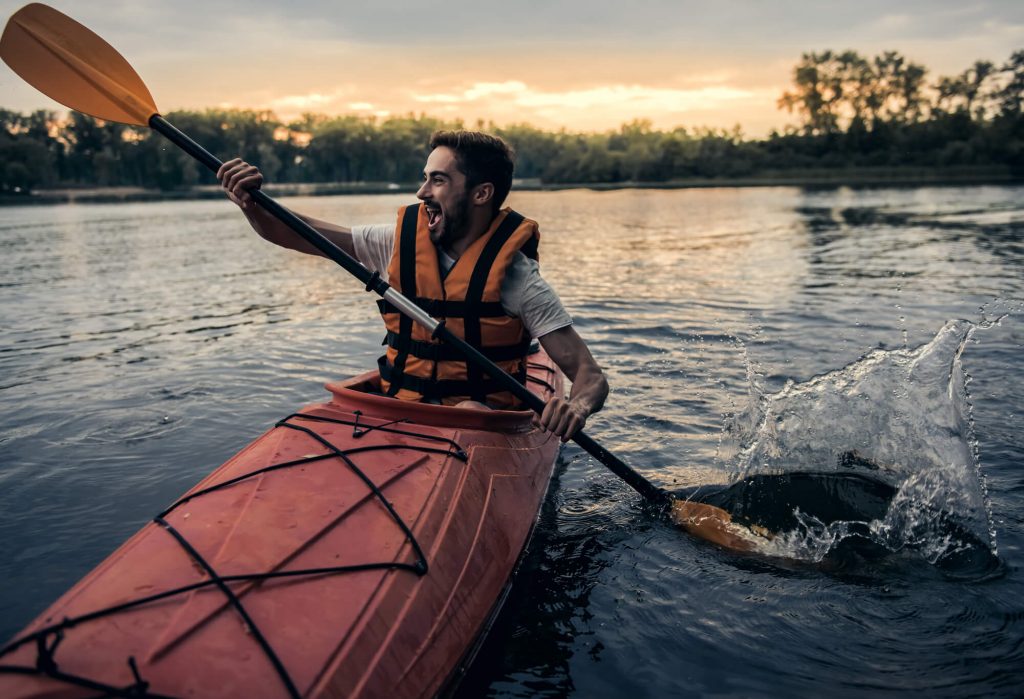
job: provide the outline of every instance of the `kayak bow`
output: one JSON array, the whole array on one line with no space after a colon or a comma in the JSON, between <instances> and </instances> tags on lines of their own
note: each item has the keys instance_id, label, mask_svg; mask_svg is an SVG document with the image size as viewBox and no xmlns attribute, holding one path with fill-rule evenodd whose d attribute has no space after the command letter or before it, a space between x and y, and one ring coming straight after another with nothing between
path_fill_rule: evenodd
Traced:
<instances>
[{"instance_id":1,"label":"kayak bow","mask_svg":"<svg viewBox=\"0 0 1024 699\"><path fill-rule=\"evenodd\" d=\"M7 697L69 697L105 695L141 697L431 697L455 675L498 607L536 520L558 452L559 439L532 426L530 411L471 410L403 402L373 394L375 373L328 386L333 398L287 417L216 470L136 534L42 614L0 653L0 695ZM536 353L529 359L530 386L542 399L562 390L563 379L546 354Z\"/></svg>"}]
</instances>

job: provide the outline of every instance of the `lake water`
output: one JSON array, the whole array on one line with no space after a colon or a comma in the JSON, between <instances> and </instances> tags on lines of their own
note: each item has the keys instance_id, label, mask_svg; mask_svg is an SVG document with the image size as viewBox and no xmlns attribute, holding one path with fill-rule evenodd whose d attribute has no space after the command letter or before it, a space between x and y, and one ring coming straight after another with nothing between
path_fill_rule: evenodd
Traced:
<instances>
[{"instance_id":1,"label":"lake water","mask_svg":"<svg viewBox=\"0 0 1024 699\"><path fill-rule=\"evenodd\" d=\"M755 554L736 554L689 538L648 511L635 493L573 445L565 448L531 548L500 618L461 689L463 696L881 696L1019 696L1024 679L1024 429L1024 315L1024 187L861 189L778 188L513 194L511 205L542 223L542 266L608 375L613 393L587 431L661 487L719 501L780 523ZM256 237L229 203L214 201L0 208L0 541L0 636L9 638L148 519L280 417L325 395L322 383L372 367L382 334L371 296L333 264L275 248ZM294 210L349 224L385 221L411 196L284 199Z\"/></svg>"}]
</instances>

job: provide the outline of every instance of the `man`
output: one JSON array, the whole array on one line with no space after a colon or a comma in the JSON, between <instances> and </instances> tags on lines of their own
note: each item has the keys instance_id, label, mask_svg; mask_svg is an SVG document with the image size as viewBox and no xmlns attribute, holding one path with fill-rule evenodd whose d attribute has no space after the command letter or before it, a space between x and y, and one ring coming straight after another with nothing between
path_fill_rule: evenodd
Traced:
<instances>
[{"instance_id":1,"label":"man","mask_svg":"<svg viewBox=\"0 0 1024 699\"><path fill-rule=\"evenodd\" d=\"M380 272L397 290L438 311L432 315L447 317L447 327L512 373L524 371L524 360L530 337L535 337L573 383L569 398L553 397L535 422L566 441L582 428L589 416L601 408L609 390L606 379L553 290L541 277L536 259L537 224L501 207L512 185L513 151L502 139L478 132L440 131L431 136L429 154L417 196L423 204L401 209L397 224L348 228L304 216L300 217L372 271ZM400 399L436 401L467 406L509 407L511 396L490 389L474 367L447 352L385 303L380 302L388 330L387 353L380 363L383 391ZM260 188L263 178L257 168L237 158L223 164L217 175L229 198L239 206L257 233L270 242L308 254L321 255L320 251L253 202L248 190Z\"/></svg>"}]
</instances>

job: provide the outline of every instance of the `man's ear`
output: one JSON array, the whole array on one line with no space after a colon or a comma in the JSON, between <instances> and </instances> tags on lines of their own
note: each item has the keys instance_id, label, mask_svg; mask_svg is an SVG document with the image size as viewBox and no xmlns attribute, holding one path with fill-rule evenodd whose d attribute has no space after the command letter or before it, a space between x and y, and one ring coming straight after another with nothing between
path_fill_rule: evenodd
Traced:
<instances>
[{"instance_id":1,"label":"man's ear","mask_svg":"<svg viewBox=\"0 0 1024 699\"><path fill-rule=\"evenodd\" d=\"M488 181L475 187L472 194L472 200L473 204L478 206L489 205L494 195L494 185Z\"/></svg>"}]
</instances>

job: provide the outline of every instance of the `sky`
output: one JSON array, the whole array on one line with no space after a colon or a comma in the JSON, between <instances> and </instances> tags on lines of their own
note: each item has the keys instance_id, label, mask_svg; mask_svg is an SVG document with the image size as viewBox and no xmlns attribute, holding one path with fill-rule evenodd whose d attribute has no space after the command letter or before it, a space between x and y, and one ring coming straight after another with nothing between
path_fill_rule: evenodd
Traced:
<instances>
[{"instance_id":1,"label":"sky","mask_svg":"<svg viewBox=\"0 0 1024 699\"><path fill-rule=\"evenodd\" d=\"M673 0L548 0L412 1L278 0L174 0L51 0L50 4L92 29L119 50L138 71L163 111L225 107L269 109L287 121L306 112L387 116L413 112L476 123L479 119L503 125L526 122L547 129L603 132L635 119L649 119L657 129L740 126L745 135L757 138L797 120L775 105L791 81L793 68L805 51L852 49L867 57L892 49L929 68L929 79L960 73L980 58L1002 64L1014 50L1024 49L1024 1L862 0L841 3L788 0ZM0 64L0 107L20 111L63 108L25 84L4 64ZM0 0L3 21L25 3Z\"/></svg>"}]
</instances>

